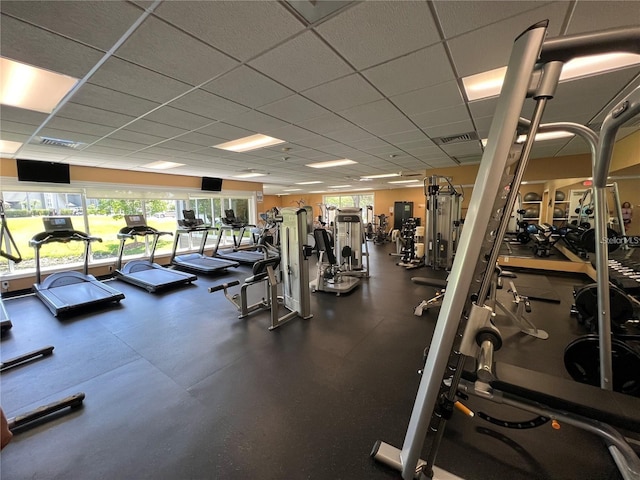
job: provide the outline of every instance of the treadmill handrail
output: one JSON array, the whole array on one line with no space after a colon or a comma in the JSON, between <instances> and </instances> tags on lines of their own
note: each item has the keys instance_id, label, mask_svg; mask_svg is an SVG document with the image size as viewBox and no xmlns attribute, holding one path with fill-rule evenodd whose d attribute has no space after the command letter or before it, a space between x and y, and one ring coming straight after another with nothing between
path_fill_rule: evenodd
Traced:
<instances>
[{"instance_id":1,"label":"treadmill handrail","mask_svg":"<svg viewBox=\"0 0 640 480\"><path fill-rule=\"evenodd\" d=\"M63 243L71 241L78 241L91 242L95 241L102 242L102 238L88 235L87 233L79 231L61 231L59 232L42 232L35 235L30 239L29 244L30 246L38 248L43 244L57 242Z\"/></svg>"},{"instance_id":2,"label":"treadmill handrail","mask_svg":"<svg viewBox=\"0 0 640 480\"><path fill-rule=\"evenodd\" d=\"M126 238L133 238L137 236L145 236L154 235L158 236L167 235L173 236L172 232L159 231L153 227L147 226L138 226L136 227L124 227L118 232L117 236L119 239Z\"/></svg>"}]
</instances>

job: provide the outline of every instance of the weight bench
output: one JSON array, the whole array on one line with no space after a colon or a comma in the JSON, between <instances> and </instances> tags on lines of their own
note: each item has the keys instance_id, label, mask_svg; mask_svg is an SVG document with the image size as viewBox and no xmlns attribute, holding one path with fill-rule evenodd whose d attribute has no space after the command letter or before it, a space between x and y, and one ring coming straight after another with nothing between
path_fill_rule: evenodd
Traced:
<instances>
[{"instance_id":1,"label":"weight bench","mask_svg":"<svg viewBox=\"0 0 640 480\"><path fill-rule=\"evenodd\" d=\"M640 460L625 438L616 428L634 432L640 432L640 398L638 398L515 366L503 363L496 362L493 369L494 379L486 383L478 379L476 372L465 368L458 388L460 392L471 394L494 402L511 406L551 419L566 423L598 435L603 439L624 479L640 479Z\"/></svg>"}]
</instances>

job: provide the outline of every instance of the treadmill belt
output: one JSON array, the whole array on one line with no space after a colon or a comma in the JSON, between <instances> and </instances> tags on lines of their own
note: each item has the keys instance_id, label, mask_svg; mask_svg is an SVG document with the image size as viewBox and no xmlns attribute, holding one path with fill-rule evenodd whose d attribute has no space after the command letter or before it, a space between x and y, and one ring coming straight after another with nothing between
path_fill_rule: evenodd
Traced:
<instances>
[{"instance_id":1,"label":"treadmill belt","mask_svg":"<svg viewBox=\"0 0 640 480\"><path fill-rule=\"evenodd\" d=\"M252 264L259 260L264 259L264 255L262 252L254 251L231 251L218 251L216 255L219 258L235 261L246 264Z\"/></svg>"}]
</instances>

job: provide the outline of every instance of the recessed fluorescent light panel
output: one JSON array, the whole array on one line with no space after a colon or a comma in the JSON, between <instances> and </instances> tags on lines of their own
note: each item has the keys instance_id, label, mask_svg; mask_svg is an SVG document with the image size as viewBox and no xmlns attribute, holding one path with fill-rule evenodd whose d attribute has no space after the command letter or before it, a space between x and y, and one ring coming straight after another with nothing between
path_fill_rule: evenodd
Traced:
<instances>
[{"instance_id":1,"label":"recessed fluorescent light panel","mask_svg":"<svg viewBox=\"0 0 640 480\"><path fill-rule=\"evenodd\" d=\"M166 161L157 161L155 162L149 163L141 166L144 168L163 170L179 167L184 165L185 164Z\"/></svg>"},{"instance_id":2,"label":"recessed fluorescent light panel","mask_svg":"<svg viewBox=\"0 0 640 480\"><path fill-rule=\"evenodd\" d=\"M403 184L419 182L419 180L413 179L413 180L390 181L386 183L393 184Z\"/></svg>"},{"instance_id":3,"label":"recessed fluorescent light panel","mask_svg":"<svg viewBox=\"0 0 640 480\"><path fill-rule=\"evenodd\" d=\"M51 113L64 97L77 83L78 79L0 57L0 104L46 113Z\"/></svg>"},{"instance_id":4,"label":"recessed fluorescent light panel","mask_svg":"<svg viewBox=\"0 0 640 480\"><path fill-rule=\"evenodd\" d=\"M392 173L388 174L381 174L373 175L361 176L362 179L370 179L387 178L400 176L400 174L396 173Z\"/></svg>"},{"instance_id":5,"label":"recessed fluorescent light panel","mask_svg":"<svg viewBox=\"0 0 640 480\"><path fill-rule=\"evenodd\" d=\"M246 173L235 175L234 174L233 178L244 178L242 179L251 178L265 176L267 175L264 173L259 173L249 172L251 173Z\"/></svg>"},{"instance_id":6,"label":"recessed fluorescent light panel","mask_svg":"<svg viewBox=\"0 0 640 480\"><path fill-rule=\"evenodd\" d=\"M244 152L280 144L284 143L286 141L260 134L250 136L212 146L215 148L236 152Z\"/></svg>"},{"instance_id":7,"label":"recessed fluorescent light panel","mask_svg":"<svg viewBox=\"0 0 640 480\"><path fill-rule=\"evenodd\" d=\"M339 160L334 160L322 162L307 164L306 166L313 168L326 168L354 164L358 163L354 161L349 159L341 159Z\"/></svg>"},{"instance_id":8,"label":"recessed fluorescent light panel","mask_svg":"<svg viewBox=\"0 0 640 480\"><path fill-rule=\"evenodd\" d=\"M16 152L23 144L19 142L10 141L4 140L0 140L0 154L12 154Z\"/></svg>"},{"instance_id":9,"label":"recessed fluorescent light panel","mask_svg":"<svg viewBox=\"0 0 640 480\"><path fill-rule=\"evenodd\" d=\"M535 139L536 142L563 138L575 136L572 133L564 131L556 131L554 132L548 132L540 133L536 134ZM526 135L519 135L516 140L516 143L523 143L526 139ZM488 139L481 139L482 145L486 147Z\"/></svg>"},{"instance_id":10,"label":"recessed fluorescent light panel","mask_svg":"<svg viewBox=\"0 0 640 480\"><path fill-rule=\"evenodd\" d=\"M632 66L640 63L640 55L625 53L610 53L576 58L568 62L563 66L560 81L567 81ZM471 101L496 96L500 94L501 89L507 67L501 67L496 69L462 78L467 98Z\"/></svg>"},{"instance_id":11,"label":"recessed fluorescent light panel","mask_svg":"<svg viewBox=\"0 0 640 480\"><path fill-rule=\"evenodd\" d=\"M299 185L304 185L321 184L325 182L320 181L308 181L306 182L298 182L294 184Z\"/></svg>"},{"instance_id":12,"label":"recessed fluorescent light panel","mask_svg":"<svg viewBox=\"0 0 640 480\"><path fill-rule=\"evenodd\" d=\"M286 192L290 192L301 191L302 189L297 188L294 188L290 189L285 189L282 191Z\"/></svg>"},{"instance_id":13,"label":"recessed fluorescent light panel","mask_svg":"<svg viewBox=\"0 0 640 480\"><path fill-rule=\"evenodd\" d=\"M337 185L335 186L329 186L327 187L333 189L346 188L353 186L351 185Z\"/></svg>"}]
</instances>

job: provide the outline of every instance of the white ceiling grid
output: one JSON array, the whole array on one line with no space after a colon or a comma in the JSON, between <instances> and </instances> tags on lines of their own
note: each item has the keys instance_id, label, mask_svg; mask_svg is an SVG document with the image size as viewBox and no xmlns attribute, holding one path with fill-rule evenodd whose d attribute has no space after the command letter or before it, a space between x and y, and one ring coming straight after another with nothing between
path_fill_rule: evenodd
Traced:
<instances>
[{"instance_id":1,"label":"white ceiling grid","mask_svg":"<svg viewBox=\"0 0 640 480\"><path fill-rule=\"evenodd\" d=\"M17 153L19 157L83 165L149 171L142 165L159 159L185 164L166 173L229 178L250 169L269 174L262 178L267 193L280 193L295 183L323 179L325 186L355 182L362 175L398 172L419 174L426 169L478 162L483 150L479 141L437 146L432 139L475 131L479 139L487 136L496 102L494 98L469 103L460 90L462 76L506 65L513 40L526 27L543 19L550 19L549 35L569 34L640 23L640 9L637 1L433 1L298 2L256 1L162 1L46 124L47 115L4 106L0 110L0 139L25 142L40 128L37 135ZM0 55L78 78L83 78L155 2L141 1L1 1ZM542 121L597 122L621 93L640 83L640 68L632 67L603 75L561 84ZM241 154L215 149L213 145L260 132L287 141L281 145ZM533 157L583 153L588 150L580 141L565 139L534 146ZM40 135L82 142L76 150L38 145ZM307 163L349 157L358 164L320 170L305 167ZM389 186L384 179L365 183L378 189ZM308 191L322 189L321 185L301 186Z\"/></svg>"}]
</instances>

